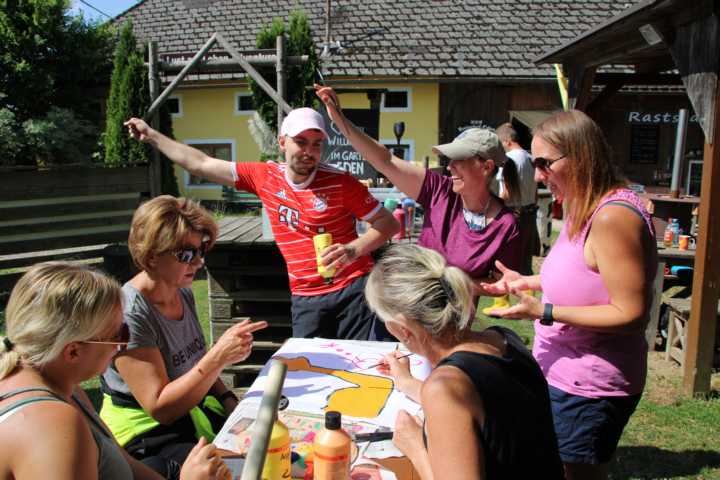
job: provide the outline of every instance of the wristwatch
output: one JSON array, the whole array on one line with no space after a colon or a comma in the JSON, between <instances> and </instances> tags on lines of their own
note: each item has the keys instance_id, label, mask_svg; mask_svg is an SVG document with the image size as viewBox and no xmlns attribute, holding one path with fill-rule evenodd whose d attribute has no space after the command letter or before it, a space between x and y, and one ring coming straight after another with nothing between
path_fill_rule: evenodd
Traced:
<instances>
[{"instance_id":1,"label":"wristwatch","mask_svg":"<svg viewBox=\"0 0 720 480\"><path fill-rule=\"evenodd\" d=\"M543 314L539 320L540 324L547 326L551 326L554 322L553 313L553 304L549 303L544 303L544 309Z\"/></svg>"}]
</instances>

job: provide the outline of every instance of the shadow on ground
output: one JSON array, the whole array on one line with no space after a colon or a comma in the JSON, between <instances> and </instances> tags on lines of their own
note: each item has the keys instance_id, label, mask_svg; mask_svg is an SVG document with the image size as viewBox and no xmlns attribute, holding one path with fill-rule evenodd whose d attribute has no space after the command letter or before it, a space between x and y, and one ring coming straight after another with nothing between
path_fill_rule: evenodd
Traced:
<instances>
[{"instance_id":1,"label":"shadow on ground","mask_svg":"<svg viewBox=\"0 0 720 480\"><path fill-rule=\"evenodd\" d=\"M617 448L615 462L611 464L610 478L614 480L647 479L664 479L680 477L694 478L707 468L720 468L720 452L708 450L696 450L672 451L650 446L627 446Z\"/></svg>"}]
</instances>

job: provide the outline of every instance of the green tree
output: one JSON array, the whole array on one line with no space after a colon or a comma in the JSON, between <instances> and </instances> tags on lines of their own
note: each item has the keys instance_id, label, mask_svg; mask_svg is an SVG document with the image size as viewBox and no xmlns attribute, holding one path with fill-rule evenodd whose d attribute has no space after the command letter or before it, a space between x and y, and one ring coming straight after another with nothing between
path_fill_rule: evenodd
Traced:
<instances>
[{"instance_id":1,"label":"green tree","mask_svg":"<svg viewBox=\"0 0 720 480\"><path fill-rule=\"evenodd\" d=\"M0 102L0 106L11 106L20 122L45 115L51 106L73 109L84 115L97 109L89 105L85 111L78 100L87 98L87 91L102 84L110 70L110 57L113 41L109 26L85 23L81 17L68 16L69 0L0 0L0 91L6 95Z\"/></svg>"},{"instance_id":2,"label":"green tree","mask_svg":"<svg viewBox=\"0 0 720 480\"><path fill-rule=\"evenodd\" d=\"M92 99L101 97L110 71L110 56L113 40L110 28L105 25L86 23L82 18L69 16L69 0L0 0L0 109L7 109L13 116L13 128L9 127L9 114L4 115L5 130L0 135L0 143L7 141L6 136L14 132L15 154L12 159L3 159L4 164L34 164L37 142L28 145L25 138L18 133L26 122L30 121L31 130L41 125L46 133L66 126L60 125L52 126L46 123L50 119L60 120L60 116L48 113L54 107L72 112L61 117L67 119L68 114L86 126L100 124L100 108ZM82 134L82 145L75 145L84 155L91 150L95 141L94 136Z\"/></svg>"},{"instance_id":3,"label":"green tree","mask_svg":"<svg viewBox=\"0 0 720 480\"><path fill-rule=\"evenodd\" d=\"M301 11L295 11L290 14L287 29L282 20L276 19L258 33L256 41L257 49L274 49L276 45L276 36L281 35L286 35L286 52L288 56L308 55L308 62L301 65L288 65L287 70L287 101L293 108L316 105L314 92L306 90L305 86L311 86L316 80L316 74L319 63L309 24L305 13ZM255 81L250 80L249 84L252 92L254 106L267 125L274 126L276 122L277 105L259 86ZM271 86L276 86L276 77L274 68L266 68L259 71Z\"/></svg>"},{"instance_id":4,"label":"green tree","mask_svg":"<svg viewBox=\"0 0 720 480\"><path fill-rule=\"evenodd\" d=\"M122 123L132 116L141 117L149 105L149 94L146 81L147 73L143 60L143 56L137 49L137 44L130 22L126 22L121 28L119 40L115 52L109 97L107 102L105 131L103 135L105 164L109 166L116 166L127 164L146 163L149 159L149 148L144 144L130 139Z\"/></svg>"}]
</instances>

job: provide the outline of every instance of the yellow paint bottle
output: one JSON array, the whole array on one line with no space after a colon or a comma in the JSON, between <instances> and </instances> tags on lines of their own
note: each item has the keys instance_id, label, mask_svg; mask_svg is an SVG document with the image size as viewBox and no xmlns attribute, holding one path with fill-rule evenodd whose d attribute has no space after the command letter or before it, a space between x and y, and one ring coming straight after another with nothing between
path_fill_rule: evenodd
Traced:
<instances>
[{"instance_id":1,"label":"yellow paint bottle","mask_svg":"<svg viewBox=\"0 0 720 480\"><path fill-rule=\"evenodd\" d=\"M271 434L263 470L261 476L261 480L283 480L291 478L291 459L290 436L287 426L276 417Z\"/></svg>"},{"instance_id":2,"label":"yellow paint bottle","mask_svg":"<svg viewBox=\"0 0 720 480\"><path fill-rule=\"evenodd\" d=\"M327 268L321 261L321 255L324 250L332 244L332 235L329 233L324 233L324 229L319 229L319 234L313 236L313 241L316 255L317 265L317 269L320 276L324 278L326 283L331 283L335 272L335 267Z\"/></svg>"}]
</instances>

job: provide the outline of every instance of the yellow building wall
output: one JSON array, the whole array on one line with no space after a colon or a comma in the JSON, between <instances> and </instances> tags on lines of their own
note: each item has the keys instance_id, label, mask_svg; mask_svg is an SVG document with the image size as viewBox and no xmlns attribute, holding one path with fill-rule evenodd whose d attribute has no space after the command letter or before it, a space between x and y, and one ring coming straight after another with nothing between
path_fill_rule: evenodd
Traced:
<instances>
[{"instance_id":1,"label":"yellow building wall","mask_svg":"<svg viewBox=\"0 0 720 480\"><path fill-rule=\"evenodd\" d=\"M247 122L251 115L235 113L236 94L249 91L243 86L215 86L204 88L180 88L172 95L180 98L181 114L173 118L174 137L185 144L231 142L233 146L233 161L257 161L260 154L258 147L250 135ZM439 131L438 123L439 91L438 84L419 84L377 83L370 88L404 89L409 92L410 104L407 112L381 111L379 136L383 143L395 144L393 126L396 121L405 121L405 132L400 143L411 145L410 160L421 163L425 155L430 157L431 165L436 163L430 148L438 143ZM215 200L223 198L221 187L188 185L189 175L176 165L175 170L181 195L201 200ZM340 100L344 108L370 108L368 97L364 94L342 94Z\"/></svg>"},{"instance_id":2,"label":"yellow building wall","mask_svg":"<svg viewBox=\"0 0 720 480\"><path fill-rule=\"evenodd\" d=\"M180 98L181 114L173 117L173 127L175 138L179 141L189 144L200 143L232 143L233 161L257 161L261 155L259 149L249 133L248 122L250 114L235 114L236 93L248 93L248 88L241 86L216 86L205 88L192 88L178 89L172 96ZM205 200L214 200L222 198L221 186L200 186L188 184L189 176L185 170L176 166L175 170L180 192L182 196Z\"/></svg>"},{"instance_id":3,"label":"yellow building wall","mask_svg":"<svg viewBox=\"0 0 720 480\"><path fill-rule=\"evenodd\" d=\"M438 113L439 105L439 84L385 83L380 83L372 84L371 88L386 88L392 90L408 90L410 98L409 112L395 112L381 111L379 135L380 139L383 143L395 142L393 127L396 122L401 121L405 122L405 132L400 143L409 143L411 147L411 161L421 163L425 156L430 156L430 164L434 163L434 156L431 150L432 146L436 145L439 137ZM365 93L352 94L348 93L340 96L341 105L346 108L370 108L370 103Z\"/></svg>"}]
</instances>

